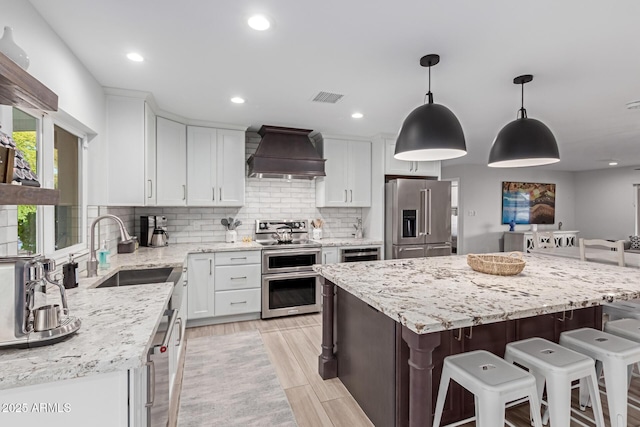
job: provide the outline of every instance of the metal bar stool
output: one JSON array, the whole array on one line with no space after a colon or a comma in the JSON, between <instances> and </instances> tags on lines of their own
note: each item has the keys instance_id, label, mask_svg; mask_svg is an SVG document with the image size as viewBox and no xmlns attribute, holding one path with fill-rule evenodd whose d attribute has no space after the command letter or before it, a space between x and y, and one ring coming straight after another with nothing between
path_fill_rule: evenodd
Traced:
<instances>
[{"instance_id":1,"label":"metal bar stool","mask_svg":"<svg viewBox=\"0 0 640 427\"><path fill-rule=\"evenodd\" d=\"M505 352L505 360L510 363L515 363L529 370L536 379L538 397L542 402L542 395L546 382L548 407L548 413L553 427L569 427L571 416L571 384L573 380L585 379L593 404L593 410L596 426L601 427L605 426L594 364L594 360L589 357L547 340L540 338L531 338L507 344ZM546 424L547 411L542 420Z\"/></svg>"},{"instance_id":2,"label":"metal bar stool","mask_svg":"<svg viewBox=\"0 0 640 427\"><path fill-rule=\"evenodd\" d=\"M439 427L441 420L450 380L454 381L475 395L476 427L492 427L505 426L505 407L506 403L519 399L528 398L535 427L542 427L540 413L538 409L540 405L537 394L535 377L525 371L484 350L479 350L445 357L437 400L433 426Z\"/></svg>"},{"instance_id":3,"label":"metal bar stool","mask_svg":"<svg viewBox=\"0 0 640 427\"><path fill-rule=\"evenodd\" d=\"M601 370L604 370L608 408L612 427L627 427L627 391L633 364L640 362L640 345L633 341L591 328L583 328L561 333L560 344L571 349L587 355L596 360L596 370L598 377ZM584 408L588 403L589 397L581 381L580 394L580 405Z\"/></svg>"}]
</instances>

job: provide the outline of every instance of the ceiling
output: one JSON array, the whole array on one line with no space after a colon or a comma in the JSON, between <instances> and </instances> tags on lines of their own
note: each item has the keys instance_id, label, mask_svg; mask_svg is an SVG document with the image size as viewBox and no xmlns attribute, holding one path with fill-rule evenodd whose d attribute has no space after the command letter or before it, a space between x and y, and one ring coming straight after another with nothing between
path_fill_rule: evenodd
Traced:
<instances>
[{"instance_id":1,"label":"ceiling","mask_svg":"<svg viewBox=\"0 0 640 427\"><path fill-rule=\"evenodd\" d=\"M640 165L640 110L628 110L624 104L640 98L640 56L636 37L640 6L637 0L545 0L531 1L509 0L397 0L324 0L316 2L295 0L135 0L30 0L102 86L149 91L163 110L191 119L258 127L263 124L307 128L326 134L370 137L380 133L396 135L406 114L422 103L427 89L427 70L418 65L421 55L439 53L442 61L432 69L432 89L436 103L445 104L458 116L467 138L468 155L445 164L486 164L491 143L500 128L515 118L520 104L520 88L511 82L516 75L531 73L535 80L525 86L525 105L529 116L547 123L558 141L562 162L544 168L573 171L606 168L608 159L617 159L621 166ZM256 12L267 14L274 22L272 29L260 33L246 26L247 17ZM346 95L336 104L311 103L311 99L320 91ZM134 50L146 57L143 63L130 62L124 55ZM248 102L240 105L229 102L232 96L243 96ZM363 119L351 119L352 112L364 113Z\"/></svg>"}]
</instances>

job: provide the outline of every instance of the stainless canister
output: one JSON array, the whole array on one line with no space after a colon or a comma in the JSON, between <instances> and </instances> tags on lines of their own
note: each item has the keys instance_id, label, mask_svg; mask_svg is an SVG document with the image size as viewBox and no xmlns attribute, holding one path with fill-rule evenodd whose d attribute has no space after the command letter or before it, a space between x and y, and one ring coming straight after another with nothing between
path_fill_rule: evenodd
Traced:
<instances>
[{"instance_id":1,"label":"stainless canister","mask_svg":"<svg viewBox=\"0 0 640 427\"><path fill-rule=\"evenodd\" d=\"M52 305L46 305L35 309L34 316L34 331L44 331L52 329L59 326L60 308L58 304Z\"/></svg>"}]
</instances>

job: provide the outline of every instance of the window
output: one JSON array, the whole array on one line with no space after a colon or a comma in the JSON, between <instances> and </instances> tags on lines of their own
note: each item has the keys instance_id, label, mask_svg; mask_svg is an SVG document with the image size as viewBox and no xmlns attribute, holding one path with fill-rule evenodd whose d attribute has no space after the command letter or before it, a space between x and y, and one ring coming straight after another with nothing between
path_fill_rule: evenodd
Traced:
<instances>
[{"instance_id":1,"label":"window","mask_svg":"<svg viewBox=\"0 0 640 427\"><path fill-rule=\"evenodd\" d=\"M55 118L50 115L42 116L38 111L26 112L13 108L13 131L12 136L28 161L32 171L36 173L42 187L60 189L59 205L53 206L18 206L18 250L20 254L41 253L62 260L69 253L87 249L83 232L86 228L86 201L84 196L86 185L84 176L85 154L84 146L87 136L82 132Z\"/></svg>"},{"instance_id":2,"label":"window","mask_svg":"<svg viewBox=\"0 0 640 427\"><path fill-rule=\"evenodd\" d=\"M55 250L67 248L83 242L81 230L82 220L81 188L79 177L81 171L80 156L80 138L70 132L55 125L54 130L54 163L53 168L54 188L61 190L59 205L55 206Z\"/></svg>"},{"instance_id":3,"label":"window","mask_svg":"<svg viewBox=\"0 0 640 427\"><path fill-rule=\"evenodd\" d=\"M38 176L38 131L39 120L13 107L13 128L12 137L16 143L16 148L22 152L24 159L28 163L32 173ZM18 205L18 254L33 254L38 252L37 237L37 232L38 210L36 205Z\"/></svg>"}]
</instances>

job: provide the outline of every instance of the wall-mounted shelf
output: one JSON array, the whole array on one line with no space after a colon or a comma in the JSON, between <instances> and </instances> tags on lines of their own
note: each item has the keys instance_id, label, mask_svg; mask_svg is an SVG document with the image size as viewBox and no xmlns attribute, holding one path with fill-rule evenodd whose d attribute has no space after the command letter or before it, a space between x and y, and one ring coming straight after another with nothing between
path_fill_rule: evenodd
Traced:
<instances>
[{"instance_id":1,"label":"wall-mounted shelf","mask_svg":"<svg viewBox=\"0 0 640 427\"><path fill-rule=\"evenodd\" d=\"M59 202L60 194L60 190L9 184L0 184L0 205L57 205Z\"/></svg>"},{"instance_id":2,"label":"wall-mounted shelf","mask_svg":"<svg viewBox=\"0 0 640 427\"><path fill-rule=\"evenodd\" d=\"M28 108L32 108L47 111L58 111L58 96L52 91L28 73L2 53L0 53L0 104Z\"/></svg>"}]
</instances>

